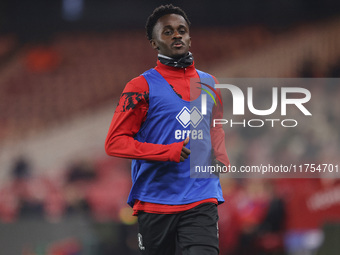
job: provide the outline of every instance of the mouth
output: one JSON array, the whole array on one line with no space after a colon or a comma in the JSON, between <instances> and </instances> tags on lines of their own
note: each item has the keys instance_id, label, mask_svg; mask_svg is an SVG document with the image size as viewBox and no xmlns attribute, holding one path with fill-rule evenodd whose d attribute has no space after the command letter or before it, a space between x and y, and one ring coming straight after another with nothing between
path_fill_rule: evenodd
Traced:
<instances>
[{"instance_id":1,"label":"mouth","mask_svg":"<svg viewBox=\"0 0 340 255\"><path fill-rule=\"evenodd\" d=\"M174 41L176 42L172 43L172 47L176 48L180 48L185 45L184 44L182 41Z\"/></svg>"}]
</instances>

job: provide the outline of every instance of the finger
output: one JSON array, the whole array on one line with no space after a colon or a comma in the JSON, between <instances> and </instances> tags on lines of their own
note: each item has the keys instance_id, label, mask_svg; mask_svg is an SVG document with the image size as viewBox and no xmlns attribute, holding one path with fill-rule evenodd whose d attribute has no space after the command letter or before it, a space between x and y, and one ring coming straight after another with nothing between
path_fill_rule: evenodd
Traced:
<instances>
[{"instance_id":1,"label":"finger","mask_svg":"<svg viewBox=\"0 0 340 255\"><path fill-rule=\"evenodd\" d=\"M185 154L190 155L191 151L191 150L185 147L182 147L182 154L184 151Z\"/></svg>"},{"instance_id":2,"label":"finger","mask_svg":"<svg viewBox=\"0 0 340 255\"><path fill-rule=\"evenodd\" d=\"M184 141L183 145L186 146L189 142L189 135Z\"/></svg>"},{"instance_id":3,"label":"finger","mask_svg":"<svg viewBox=\"0 0 340 255\"><path fill-rule=\"evenodd\" d=\"M182 151L181 153L181 157L184 157L182 158L187 159L189 155L190 154L185 153L187 152Z\"/></svg>"}]
</instances>

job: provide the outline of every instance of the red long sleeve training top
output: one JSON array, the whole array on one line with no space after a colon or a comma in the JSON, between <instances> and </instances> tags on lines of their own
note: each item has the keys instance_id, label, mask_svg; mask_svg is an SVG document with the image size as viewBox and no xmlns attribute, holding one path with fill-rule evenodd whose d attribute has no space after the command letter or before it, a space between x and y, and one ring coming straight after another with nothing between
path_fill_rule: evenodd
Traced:
<instances>
[{"instance_id":1,"label":"red long sleeve training top","mask_svg":"<svg viewBox=\"0 0 340 255\"><path fill-rule=\"evenodd\" d=\"M105 150L108 155L127 158L161 161L171 161L180 162L180 156L184 141L167 145L146 143L142 143L134 139L134 137L147 117L149 105L149 88L147 82L143 76L139 76L128 82L121 96L113 117L105 143ZM165 65L157 61L157 65L155 68L171 86L178 96L187 101L194 99L200 95L198 94L190 97L190 79L199 77L193 64L185 68L177 68ZM216 199L212 198L185 205L167 205L150 203L136 200L133 208L135 216L140 211L165 214L182 212L192 208L202 203L209 202L217 203ZM211 128L211 136L212 146L216 159L228 167L229 161L225 147L225 135L221 125ZM213 119L219 119L223 118L223 109L222 105L218 104L213 107Z\"/></svg>"}]
</instances>

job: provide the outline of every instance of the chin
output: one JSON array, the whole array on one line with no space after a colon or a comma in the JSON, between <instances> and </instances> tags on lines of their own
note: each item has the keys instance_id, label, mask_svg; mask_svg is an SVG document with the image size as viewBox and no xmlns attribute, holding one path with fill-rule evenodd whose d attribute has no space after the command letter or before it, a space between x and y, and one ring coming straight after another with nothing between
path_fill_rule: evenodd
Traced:
<instances>
[{"instance_id":1,"label":"chin","mask_svg":"<svg viewBox=\"0 0 340 255\"><path fill-rule=\"evenodd\" d=\"M185 56L188 52L183 52L185 53L178 53L172 54L172 56L170 57L177 59L175 58L180 58Z\"/></svg>"}]
</instances>

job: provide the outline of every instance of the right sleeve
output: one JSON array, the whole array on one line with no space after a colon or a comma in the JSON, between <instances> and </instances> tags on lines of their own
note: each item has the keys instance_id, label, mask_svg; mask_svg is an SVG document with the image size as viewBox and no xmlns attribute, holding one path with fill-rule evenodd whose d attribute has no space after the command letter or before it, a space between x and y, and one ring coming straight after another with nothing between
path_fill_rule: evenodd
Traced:
<instances>
[{"instance_id":1,"label":"right sleeve","mask_svg":"<svg viewBox=\"0 0 340 255\"><path fill-rule=\"evenodd\" d=\"M149 105L149 88L144 76L140 76L128 82L122 94L112 119L108 133L105 142L105 150L108 155L112 156L135 159L162 161L172 161L179 162L184 141L167 145L147 143L143 143L136 140L134 138L146 118Z\"/></svg>"},{"instance_id":2,"label":"right sleeve","mask_svg":"<svg viewBox=\"0 0 340 255\"><path fill-rule=\"evenodd\" d=\"M230 166L230 162L227 154L225 142L225 133L222 127L222 124L217 124L214 128L211 122L211 140L214 153L215 156L218 161L222 163L226 166ZM223 107L224 106L219 103L216 105L214 105L212 115L213 115L212 120L215 119L222 119L223 117ZM217 92L220 98L222 99L221 93L220 89L216 89ZM215 80L215 84L218 84L218 80L214 77L213 77Z\"/></svg>"}]
</instances>

